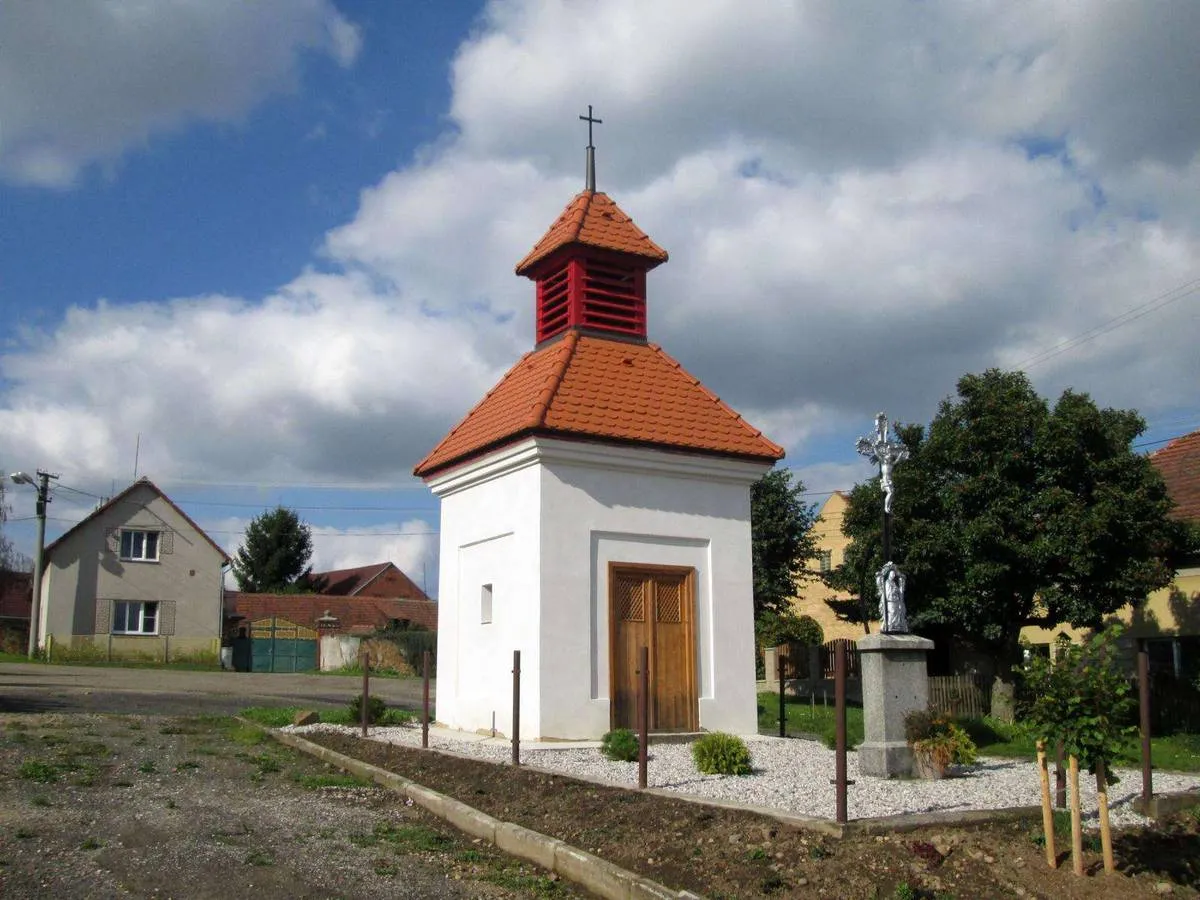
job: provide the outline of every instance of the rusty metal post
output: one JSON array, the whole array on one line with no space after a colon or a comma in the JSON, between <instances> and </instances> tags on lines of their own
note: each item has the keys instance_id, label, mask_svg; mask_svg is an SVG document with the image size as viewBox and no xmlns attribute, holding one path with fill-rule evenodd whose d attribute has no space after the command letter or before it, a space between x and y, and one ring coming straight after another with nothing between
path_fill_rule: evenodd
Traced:
<instances>
[{"instance_id":1,"label":"rusty metal post","mask_svg":"<svg viewBox=\"0 0 1200 900\"><path fill-rule=\"evenodd\" d=\"M426 650L422 653L423 671L422 714L422 747L428 749L429 725L429 696L430 674L430 651Z\"/></svg>"},{"instance_id":2,"label":"rusty metal post","mask_svg":"<svg viewBox=\"0 0 1200 900\"><path fill-rule=\"evenodd\" d=\"M369 654L364 641L362 655L363 683L360 711L361 727L361 736L366 739L368 731L369 711Z\"/></svg>"},{"instance_id":3,"label":"rusty metal post","mask_svg":"<svg viewBox=\"0 0 1200 900\"><path fill-rule=\"evenodd\" d=\"M836 645L835 656L835 720L836 724L835 737L836 758L835 765L836 797L836 821L843 824L847 822L847 740L846 717L846 642L839 641Z\"/></svg>"},{"instance_id":4,"label":"rusty metal post","mask_svg":"<svg viewBox=\"0 0 1200 900\"><path fill-rule=\"evenodd\" d=\"M513 700L512 723L512 766L520 766L520 753L519 749L520 737L520 650L513 650Z\"/></svg>"},{"instance_id":5,"label":"rusty metal post","mask_svg":"<svg viewBox=\"0 0 1200 900\"><path fill-rule=\"evenodd\" d=\"M649 666L648 647L644 646L639 649L639 683L637 703L637 720L639 735L638 766L638 785L640 789L646 789L648 781L647 773L648 751Z\"/></svg>"},{"instance_id":6,"label":"rusty metal post","mask_svg":"<svg viewBox=\"0 0 1200 900\"><path fill-rule=\"evenodd\" d=\"M787 736L786 731L785 683L785 658L780 655L777 647L776 655L779 685L779 735L782 739Z\"/></svg>"},{"instance_id":7,"label":"rusty metal post","mask_svg":"<svg viewBox=\"0 0 1200 900\"><path fill-rule=\"evenodd\" d=\"M1152 764L1149 656L1145 641L1139 639L1137 659L1142 770L1142 803L1148 808L1153 796Z\"/></svg>"}]
</instances>

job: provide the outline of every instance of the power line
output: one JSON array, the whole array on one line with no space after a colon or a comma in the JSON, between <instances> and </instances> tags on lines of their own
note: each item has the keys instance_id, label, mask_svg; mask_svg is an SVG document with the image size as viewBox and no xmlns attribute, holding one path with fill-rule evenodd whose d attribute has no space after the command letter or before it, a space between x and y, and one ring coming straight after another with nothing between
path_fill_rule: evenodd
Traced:
<instances>
[{"instance_id":1,"label":"power line","mask_svg":"<svg viewBox=\"0 0 1200 900\"><path fill-rule=\"evenodd\" d=\"M430 511L430 506L354 506L332 505L303 505L283 504L288 508L294 510L312 511L317 510L353 511ZM214 501L208 501L189 499L172 499L177 505L208 506L224 508L263 508L263 503L245 503Z\"/></svg>"},{"instance_id":2,"label":"power line","mask_svg":"<svg viewBox=\"0 0 1200 900\"><path fill-rule=\"evenodd\" d=\"M1040 364L1061 353L1106 334L1200 291L1200 279L1194 279L1165 292L1071 338L1062 341L1032 356L1014 367L1018 370L1023 370Z\"/></svg>"},{"instance_id":3,"label":"power line","mask_svg":"<svg viewBox=\"0 0 1200 900\"><path fill-rule=\"evenodd\" d=\"M435 530L420 531L388 532L365 531L324 532L317 530L314 535L321 538L401 536L431 536L441 533ZM245 535L246 530L210 529L201 529L207 534ZM58 517L48 517L48 521L59 522L73 526L85 520L80 520ZM24 517L20 519L11 519L8 521L22 521L33 517Z\"/></svg>"}]
</instances>

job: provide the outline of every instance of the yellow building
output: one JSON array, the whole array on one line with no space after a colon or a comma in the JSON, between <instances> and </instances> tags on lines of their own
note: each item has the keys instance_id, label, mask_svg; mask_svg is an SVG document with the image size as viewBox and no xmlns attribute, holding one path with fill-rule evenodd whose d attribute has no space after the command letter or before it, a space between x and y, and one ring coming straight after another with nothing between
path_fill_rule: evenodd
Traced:
<instances>
[{"instance_id":1,"label":"yellow building","mask_svg":"<svg viewBox=\"0 0 1200 900\"><path fill-rule=\"evenodd\" d=\"M865 634L862 624L840 621L826 601L832 599L851 600L851 596L833 590L816 578L801 582L792 601L793 608L797 614L810 616L821 625L826 641L843 638L855 639ZM850 540L842 531L842 519L848 504L848 494L839 491L832 493L820 508L819 517L813 529L818 555L817 560L819 572L828 572L842 563ZM871 601L871 611L875 614L875 604ZM878 631L877 625L872 625L872 631Z\"/></svg>"},{"instance_id":2,"label":"yellow building","mask_svg":"<svg viewBox=\"0 0 1200 900\"><path fill-rule=\"evenodd\" d=\"M1116 617L1128 627L1127 638L1145 639L1149 650L1152 669L1158 671L1173 671L1176 676L1194 679L1200 672L1200 559L1193 559L1177 571L1172 584L1151 594L1144 605L1122 609ZM1162 475L1175 506L1171 515L1183 521L1200 522L1200 429L1172 441L1151 455L1150 460ZM1034 646L1051 644L1059 633L1078 640L1085 631L1063 626L1053 630L1036 627L1022 628L1022 638Z\"/></svg>"}]
</instances>

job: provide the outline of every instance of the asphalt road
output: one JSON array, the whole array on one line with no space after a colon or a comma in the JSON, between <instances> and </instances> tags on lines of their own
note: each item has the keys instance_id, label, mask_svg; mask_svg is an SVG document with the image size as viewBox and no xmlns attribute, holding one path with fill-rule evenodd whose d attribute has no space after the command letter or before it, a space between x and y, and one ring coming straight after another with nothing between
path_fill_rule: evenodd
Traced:
<instances>
[{"instance_id":1,"label":"asphalt road","mask_svg":"<svg viewBox=\"0 0 1200 900\"><path fill-rule=\"evenodd\" d=\"M0 663L0 712L90 712L169 715L231 714L249 706L283 705L309 706L318 709L344 706L350 698L361 691L362 677L349 676L185 671L139 668L69 666L23 663ZM379 679L371 680L371 694L382 697L390 706L418 710L421 704L422 684L419 679ZM434 687L431 682L430 696L433 703Z\"/></svg>"}]
</instances>

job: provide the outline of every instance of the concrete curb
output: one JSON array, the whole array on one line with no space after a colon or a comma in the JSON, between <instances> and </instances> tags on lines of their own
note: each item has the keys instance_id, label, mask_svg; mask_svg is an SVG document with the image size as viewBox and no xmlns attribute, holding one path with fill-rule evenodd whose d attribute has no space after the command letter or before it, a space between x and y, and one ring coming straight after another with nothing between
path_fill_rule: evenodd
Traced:
<instances>
[{"instance_id":1,"label":"concrete curb","mask_svg":"<svg viewBox=\"0 0 1200 900\"><path fill-rule=\"evenodd\" d=\"M1133 808L1140 813L1156 820L1186 808L1200 804L1200 792L1194 790L1176 792L1158 793L1153 795L1148 805L1144 803L1140 797L1133 802Z\"/></svg>"},{"instance_id":2,"label":"concrete curb","mask_svg":"<svg viewBox=\"0 0 1200 900\"><path fill-rule=\"evenodd\" d=\"M552 871L599 896L613 900L701 900L692 892L673 890L563 842L510 822L502 821L396 774L313 743L293 734L262 728L277 741L386 788L404 794L415 803L469 835L486 840L502 851ZM263 728L255 722L239 718L243 723Z\"/></svg>"}]
</instances>

